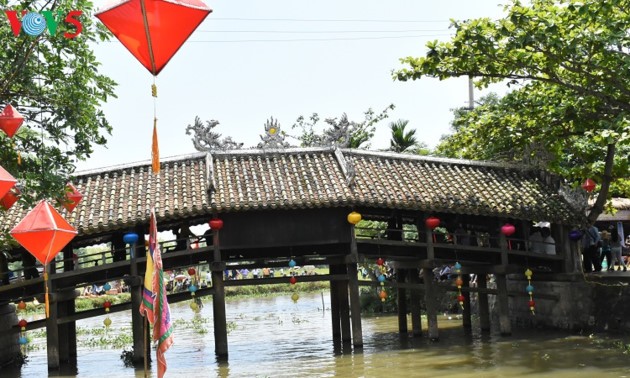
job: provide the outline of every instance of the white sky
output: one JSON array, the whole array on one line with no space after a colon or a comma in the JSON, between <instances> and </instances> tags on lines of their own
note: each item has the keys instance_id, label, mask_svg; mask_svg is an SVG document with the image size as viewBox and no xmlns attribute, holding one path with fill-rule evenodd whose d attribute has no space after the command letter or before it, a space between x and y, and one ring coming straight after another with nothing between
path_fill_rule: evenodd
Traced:
<instances>
[{"instance_id":1,"label":"white sky","mask_svg":"<svg viewBox=\"0 0 630 378\"><path fill-rule=\"evenodd\" d=\"M448 28L450 18L461 20L480 17L501 18L503 11L498 0L269 0L204 0L213 11L157 77L158 97L157 104L160 156L165 157L197 152L184 129L198 116L203 120L217 119L221 124L215 129L224 136L230 136L249 147L258 144L266 120L272 116L280 122L283 131L296 134L290 127L299 116L318 112L321 119L348 114L351 120L362 121L364 111L371 108L379 112L392 102L397 107L379 126L371 148L382 149L389 147L389 122L407 118L421 140L434 147L442 134L448 133L453 108L468 105L468 85L466 79L435 80L427 79L410 82L394 82L391 76L392 70L401 68L400 57L424 55L427 42L434 39L447 40L452 33ZM101 71L117 82L117 99L111 99L103 108L114 129L106 147L97 147L91 158L77 164L79 171L150 159L154 103L150 91L153 76L116 40L95 46L96 57L103 63ZM475 92L476 99L483 93Z\"/></svg>"}]
</instances>

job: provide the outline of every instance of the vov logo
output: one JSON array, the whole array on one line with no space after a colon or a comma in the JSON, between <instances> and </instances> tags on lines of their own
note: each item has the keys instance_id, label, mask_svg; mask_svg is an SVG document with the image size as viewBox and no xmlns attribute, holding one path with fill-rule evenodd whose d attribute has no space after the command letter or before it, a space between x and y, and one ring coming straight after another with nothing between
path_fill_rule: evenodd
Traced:
<instances>
[{"instance_id":1,"label":"vov logo","mask_svg":"<svg viewBox=\"0 0 630 378\"><path fill-rule=\"evenodd\" d=\"M82 24L78 17L84 13L80 10L73 10L69 12L64 16L62 12L58 11L53 15L53 11L47 10L40 13L23 10L21 13L21 20L18 16L18 11L14 10L6 10L5 13L10 23L14 35L18 37L22 29L28 36L40 36L47 28L51 36L56 36L58 26L62 21L75 27L73 32L67 31L62 35L66 38L71 39L79 35L82 31Z\"/></svg>"}]
</instances>

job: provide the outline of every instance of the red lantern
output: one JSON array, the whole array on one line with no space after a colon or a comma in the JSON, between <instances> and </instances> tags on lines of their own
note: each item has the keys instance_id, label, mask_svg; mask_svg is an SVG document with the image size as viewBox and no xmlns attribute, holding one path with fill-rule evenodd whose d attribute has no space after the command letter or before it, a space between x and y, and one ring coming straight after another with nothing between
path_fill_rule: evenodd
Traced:
<instances>
[{"instance_id":1,"label":"red lantern","mask_svg":"<svg viewBox=\"0 0 630 378\"><path fill-rule=\"evenodd\" d=\"M68 212L72 212L81 200L82 200L83 196L71 183L68 183L66 187L66 198L63 202L64 207Z\"/></svg>"},{"instance_id":2,"label":"red lantern","mask_svg":"<svg viewBox=\"0 0 630 378\"><path fill-rule=\"evenodd\" d=\"M20 222L9 232L18 242L22 246L35 257L44 265L48 264L76 235L77 231L48 203L42 199Z\"/></svg>"},{"instance_id":3,"label":"red lantern","mask_svg":"<svg viewBox=\"0 0 630 378\"><path fill-rule=\"evenodd\" d=\"M376 261L376 263L378 266L382 266L384 265L384 261L383 259L379 257Z\"/></svg>"},{"instance_id":4,"label":"red lantern","mask_svg":"<svg viewBox=\"0 0 630 378\"><path fill-rule=\"evenodd\" d=\"M211 229L214 230L221 230L223 227L223 222L221 219L215 218L211 220L210 219L209 224Z\"/></svg>"},{"instance_id":5,"label":"red lantern","mask_svg":"<svg viewBox=\"0 0 630 378\"><path fill-rule=\"evenodd\" d=\"M459 302L461 303L464 302L465 298L464 296L460 294L460 295L457 296L458 303Z\"/></svg>"},{"instance_id":6,"label":"red lantern","mask_svg":"<svg viewBox=\"0 0 630 378\"><path fill-rule=\"evenodd\" d=\"M379 292L379 296L382 301L386 301L385 300L387 297L387 292L385 290L382 290Z\"/></svg>"},{"instance_id":7,"label":"red lantern","mask_svg":"<svg viewBox=\"0 0 630 378\"><path fill-rule=\"evenodd\" d=\"M432 216L425 220L425 223L426 227L432 230L433 230L439 226L440 224L440 219L436 217Z\"/></svg>"},{"instance_id":8,"label":"red lantern","mask_svg":"<svg viewBox=\"0 0 630 378\"><path fill-rule=\"evenodd\" d=\"M11 139L17 131L21 126L24 120L24 118L13 106L9 104L4 109L0 115L0 127Z\"/></svg>"},{"instance_id":9,"label":"red lantern","mask_svg":"<svg viewBox=\"0 0 630 378\"><path fill-rule=\"evenodd\" d=\"M592 179L588 178L582 183L581 187L586 191L589 193L591 193L596 188L596 184Z\"/></svg>"},{"instance_id":10,"label":"red lantern","mask_svg":"<svg viewBox=\"0 0 630 378\"><path fill-rule=\"evenodd\" d=\"M5 194L5 196L0 199L0 206L1 206L6 210L8 210L16 203L20 196L20 190L16 187L15 186Z\"/></svg>"},{"instance_id":11,"label":"red lantern","mask_svg":"<svg viewBox=\"0 0 630 378\"><path fill-rule=\"evenodd\" d=\"M534 300L530 300L528 303L528 306L531 308L535 307L535 302Z\"/></svg>"},{"instance_id":12,"label":"red lantern","mask_svg":"<svg viewBox=\"0 0 630 378\"><path fill-rule=\"evenodd\" d=\"M4 197L15 185L17 181L14 177L1 166L0 167L0 198Z\"/></svg>"},{"instance_id":13,"label":"red lantern","mask_svg":"<svg viewBox=\"0 0 630 378\"><path fill-rule=\"evenodd\" d=\"M17 306L18 310L25 310L26 308L26 304L23 300L19 302Z\"/></svg>"},{"instance_id":14,"label":"red lantern","mask_svg":"<svg viewBox=\"0 0 630 378\"><path fill-rule=\"evenodd\" d=\"M144 1L138 0L124 0L95 14L116 37L140 62L147 69L154 75L158 75L164 67L193 32L212 10L199 0L179 0L175 1L159 0Z\"/></svg>"},{"instance_id":15,"label":"red lantern","mask_svg":"<svg viewBox=\"0 0 630 378\"><path fill-rule=\"evenodd\" d=\"M103 307L106 309L107 309L111 308L111 304L112 305L110 301L106 301L103 303Z\"/></svg>"},{"instance_id":16,"label":"red lantern","mask_svg":"<svg viewBox=\"0 0 630 378\"><path fill-rule=\"evenodd\" d=\"M21 319L18 323L18 325L21 329L23 331L25 330L28 324L28 323L25 319Z\"/></svg>"},{"instance_id":17,"label":"red lantern","mask_svg":"<svg viewBox=\"0 0 630 378\"><path fill-rule=\"evenodd\" d=\"M501 233L506 236L510 236L514 234L515 232L515 226L511 224L507 223L501 227Z\"/></svg>"},{"instance_id":18,"label":"red lantern","mask_svg":"<svg viewBox=\"0 0 630 378\"><path fill-rule=\"evenodd\" d=\"M189 268L188 270L188 274L191 276L195 275L196 271L194 268Z\"/></svg>"},{"instance_id":19,"label":"red lantern","mask_svg":"<svg viewBox=\"0 0 630 378\"><path fill-rule=\"evenodd\" d=\"M291 276L289 280L290 283L292 284L296 284L297 280L298 279L294 276Z\"/></svg>"}]
</instances>

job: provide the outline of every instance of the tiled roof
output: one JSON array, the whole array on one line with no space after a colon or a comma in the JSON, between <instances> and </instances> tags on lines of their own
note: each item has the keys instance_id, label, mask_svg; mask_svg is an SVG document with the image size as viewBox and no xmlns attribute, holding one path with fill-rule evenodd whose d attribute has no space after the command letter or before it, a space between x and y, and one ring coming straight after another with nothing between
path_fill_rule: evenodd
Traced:
<instances>
[{"instance_id":1,"label":"tiled roof","mask_svg":"<svg viewBox=\"0 0 630 378\"><path fill-rule=\"evenodd\" d=\"M429 211L507 217L532 220L545 220L566 224L579 223L579 216L558 193L557 189L546 185L536 172L495 163L421 157L414 155L355 150L335 151L329 148L277 150L242 150L219 152L208 155L201 153L162 160L160 175L152 175L150 162L109 168L79 173L73 183L85 198L71 214L62 213L83 235L127 228L135 223L146 221L150 207L154 204L159 218L174 220L209 215L214 211L222 212L273 209L293 209L354 206L417 211ZM24 216L24 212L11 209L2 220L3 228L11 228ZM355 173L353 180L346 166L344 160L351 162Z\"/></svg>"}]
</instances>

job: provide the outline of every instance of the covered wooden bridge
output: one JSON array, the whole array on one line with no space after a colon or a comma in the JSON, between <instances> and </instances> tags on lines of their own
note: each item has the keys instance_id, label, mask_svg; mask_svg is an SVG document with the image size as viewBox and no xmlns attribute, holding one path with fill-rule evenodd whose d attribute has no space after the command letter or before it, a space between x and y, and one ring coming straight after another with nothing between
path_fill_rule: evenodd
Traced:
<instances>
[{"instance_id":1,"label":"covered wooden bridge","mask_svg":"<svg viewBox=\"0 0 630 378\"><path fill-rule=\"evenodd\" d=\"M470 326L470 292L478 293L481 328L490 329L488 295L496 295L500 331L510 334L509 301L521 301L527 307L527 294L508 292L509 274L522 272L530 266L537 276L573 273L581 269L576 244L567 238L573 224L580 224L584 217L560 193L558 181L537 170L494 163L431 158L412 155L332 148L292 149L219 151L164 159L158 176L151 173L150 163L134 164L83 172L73 182L85 198L71 214L62 213L80 232L59 257L49 283L53 296L51 316L46 320L29 324L29 328L47 327L49 368L53 369L76 356L76 320L104 314L101 310L75 312L75 289L97 282L125 279L131 286L132 302L112 307L111 312L132 308L135 358L142 359L142 319L138 313L141 280L145 265L144 235L148 233L149 210L155 206L159 231L178 229L184 221L193 226L219 217L225 226L205 238L198 249L177 248L163 255L165 270L206 263L212 272L212 285L198 291L196 295L212 295L216 355L227 359L228 345L224 286L288 282L288 278L225 281L223 271L229 268L286 267L292 258L300 265L324 265L330 267L330 275L300 277L300 281L325 280L331 283L332 339L361 347L363 343L359 297L358 264L384 259L396 272L385 284L398 292L400 332L407 332L407 316L411 316L413 336L421 336L420 304L426 308L428 319L427 337L438 339L436 285L432 269L459 261L464 279L464 326ZM75 266L74 249L110 241L128 231L141 235L132 260L128 253L122 260L90 267ZM41 277L0 286L0 302L5 310L21 299L28 299L44 291ZM527 240L533 223L549 222L555 255L532 251ZM16 209L4 214L1 227L8 230L26 214ZM369 222L353 226L346 218L354 210ZM426 228L425 221L429 217L440 218L440 228ZM4 315L11 322L12 338L17 339L16 316ZM188 292L170 295L169 302L190 299ZM500 230L508 222L517 230L507 238ZM477 274L477 287L468 287L468 273ZM497 288L487 288L486 274L493 274ZM542 293L538 297L554 300L555 296Z\"/></svg>"}]
</instances>

